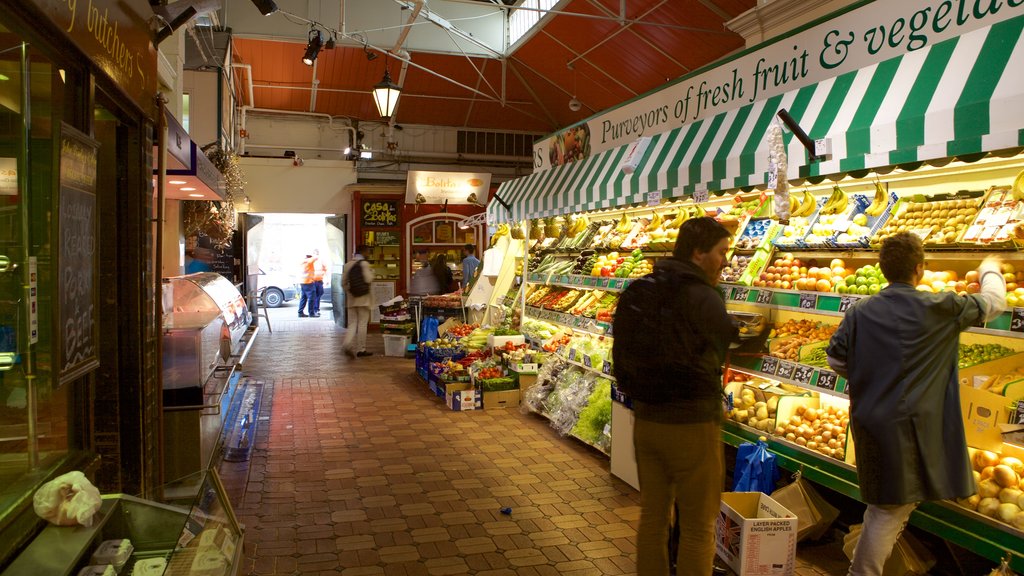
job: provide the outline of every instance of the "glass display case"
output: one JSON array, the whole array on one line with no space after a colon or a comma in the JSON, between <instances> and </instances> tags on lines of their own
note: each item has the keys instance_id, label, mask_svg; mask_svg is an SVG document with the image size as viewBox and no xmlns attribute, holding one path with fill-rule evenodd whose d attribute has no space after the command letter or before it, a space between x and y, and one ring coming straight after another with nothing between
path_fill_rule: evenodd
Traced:
<instances>
[{"instance_id":1,"label":"glass display case","mask_svg":"<svg viewBox=\"0 0 1024 576\"><path fill-rule=\"evenodd\" d=\"M114 566L116 573L138 576L183 575L226 576L238 573L242 556L244 529L238 522L217 473L211 469L186 479L187 486L198 486L199 490L189 490L187 498L159 501L147 500L124 494L104 495L102 507L94 518L91 527L47 526L0 575L5 576L23 576L45 574L55 576L74 575L89 566ZM180 493L179 485L164 486L164 493Z\"/></svg>"},{"instance_id":2,"label":"glass display case","mask_svg":"<svg viewBox=\"0 0 1024 576\"><path fill-rule=\"evenodd\" d=\"M224 425L224 419L236 391L240 377L237 367L243 361L255 338L258 328L251 325L251 315L240 293L220 274L204 272L164 279L164 321L162 338L163 352L164 437L174 440L164 445L164 472L166 478L180 478L210 467L218 450Z\"/></svg>"}]
</instances>

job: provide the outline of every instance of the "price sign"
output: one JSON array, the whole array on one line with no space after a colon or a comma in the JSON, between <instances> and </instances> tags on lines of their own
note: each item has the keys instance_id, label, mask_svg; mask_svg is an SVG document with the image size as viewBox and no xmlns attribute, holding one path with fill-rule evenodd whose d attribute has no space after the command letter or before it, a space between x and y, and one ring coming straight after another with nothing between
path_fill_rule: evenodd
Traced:
<instances>
[{"instance_id":1,"label":"price sign","mask_svg":"<svg viewBox=\"0 0 1024 576\"><path fill-rule=\"evenodd\" d=\"M706 185L698 184L696 187L692 196L695 203L700 203L707 202L709 197L709 193Z\"/></svg>"},{"instance_id":2,"label":"price sign","mask_svg":"<svg viewBox=\"0 0 1024 576\"><path fill-rule=\"evenodd\" d=\"M592 363L590 355L589 354L583 356L582 361L583 365L588 368L592 368Z\"/></svg>"},{"instance_id":3,"label":"price sign","mask_svg":"<svg viewBox=\"0 0 1024 576\"><path fill-rule=\"evenodd\" d=\"M804 309L815 309L817 304L818 298L817 294L811 294L801 293L799 297L799 308Z\"/></svg>"},{"instance_id":4,"label":"price sign","mask_svg":"<svg viewBox=\"0 0 1024 576\"><path fill-rule=\"evenodd\" d=\"M1018 307L1014 307L1012 311L1010 327L1010 331L1015 332L1024 332L1024 308Z\"/></svg>"},{"instance_id":5,"label":"price sign","mask_svg":"<svg viewBox=\"0 0 1024 576\"><path fill-rule=\"evenodd\" d=\"M817 387L829 390L835 390L838 379L838 375L835 373L830 371L820 370L816 384Z\"/></svg>"},{"instance_id":6,"label":"price sign","mask_svg":"<svg viewBox=\"0 0 1024 576\"><path fill-rule=\"evenodd\" d=\"M593 287L596 286L597 282L597 278L591 277L587 277L584 282L585 286L589 287Z\"/></svg>"},{"instance_id":7,"label":"price sign","mask_svg":"<svg viewBox=\"0 0 1024 576\"><path fill-rule=\"evenodd\" d=\"M845 312L855 303L860 299L850 296L841 296L838 311L841 312Z\"/></svg>"},{"instance_id":8,"label":"price sign","mask_svg":"<svg viewBox=\"0 0 1024 576\"><path fill-rule=\"evenodd\" d=\"M749 289L737 287L733 289L732 300L737 301L746 301L748 297L749 293Z\"/></svg>"},{"instance_id":9,"label":"price sign","mask_svg":"<svg viewBox=\"0 0 1024 576\"><path fill-rule=\"evenodd\" d=\"M1017 403L1017 407L1015 417L1015 422L1018 424L1024 424L1024 400L1019 400Z\"/></svg>"},{"instance_id":10,"label":"price sign","mask_svg":"<svg viewBox=\"0 0 1024 576\"><path fill-rule=\"evenodd\" d=\"M786 361L780 361L778 368L776 372L776 376L780 378L791 379L792 381L796 367L794 363Z\"/></svg>"},{"instance_id":11,"label":"price sign","mask_svg":"<svg viewBox=\"0 0 1024 576\"><path fill-rule=\"evenodd\" d=\"M605 375L611 376L613 372L611 362L606 361L602 364L601 372Z\"/></svg>"},{"instance_id":12,"label":"price sign","mask_svg":"<svg viewBox=\"0 0 1024 576\"><path fill-rule=\"evenodd\" d=\"M577 355L577 350L574 348L570 348L568 358L571 361L576 361Z\"/></svg>"},{"instance_id":13,"label":"price sign","mask_svg":"<svg viewBox=\"0 0 1024 576\"><path fill-rule=\"evenodd\" d=\"M773 191L778 189L778 174L777 165L774 159L769 162L768 168L766 188Z\"/></svg>"},{"instance_id":14,"label":"price sign","mask_svg":"<svg viewBox=\"0 0 1024 576\"><path fill-rule=\"evenodd\" d=\"M767 374L771 375L775 375L777 371L779 362L777 358L771 356L763 357L761 368L761 372Z\"/></svg>"},{"instance_id":15,"label":"price sign","mask_svg":"<svg viewBox=\"0 0 1024 576\"><path fill-rule=\"evenodd\" d=\"M660 204L662 199L662 195L661 191L652 191L647 193L647 206L656 206Z\"/></svg>"},{"instance_id":16,"label":"price sign","mask_svg":"<svg viewBox=\"0 0 1024 576\"><path fill-rule=\"evenodd\" d=\"M761 304L771 304L773 297L773 291L765 289L759 289L755 302Z\"/></svg>"},{"instance_id":17,"label":"price sign","mask_svg":"<svg viewBox=\"0 0 1024 576\"><path fill-rule=\"evenodd\" d=\"M620 279L618 279L614 281L614 288L619 290L623 289L625 281L626 280Z\"/></svg>"},{"instance_id":18,"label":"price sign","mask_svg":"<svg viewBox=\"0 0 1024 576\"><path fill-rule=\"evenodd\" d=\"M793 380L805 385L810 382L815 370L812 366L800 365L796 367L793 376Z\"/></svg>"}]
</instances>

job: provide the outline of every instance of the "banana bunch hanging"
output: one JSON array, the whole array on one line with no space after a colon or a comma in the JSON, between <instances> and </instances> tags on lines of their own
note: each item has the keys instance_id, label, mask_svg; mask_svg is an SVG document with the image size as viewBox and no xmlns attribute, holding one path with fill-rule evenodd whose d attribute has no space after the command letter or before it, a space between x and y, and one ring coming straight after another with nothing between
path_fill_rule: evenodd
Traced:
<instances>
[{"instance_id":1,"label":"banana bunch hanging","mask_svg":"<svg viewBox=\"0 0 1024 576\"><path fill-rule=\"evenodd\" d=\"M502 222L498 227L494 234L490 238L489 248L493 248L496 244L498 240L502 237L510 235L510 228L508 224Z\"/></svg>"},{"instance_id":2,"label":"banana bunch hanging","mask_svg":"<svg viewBox=\"0 0 1024 576\"><path fill-rule=\"evenodd\" d=\"M876 180L875 185L875 194L872 202L864 211L865 214L872 217L881 215L885 210L888 205L888 194L880 182Z\"/></svg>"},{"instance_id":3,"label":"banana bunch hanging","mask_svg":"<svg viewBox=\"0 0 1024 576\"><path fill-rule=\"evenodd\" d=\"M810 217L814 213L816 206L816 201L813 195L805 189L803 192L803 199L796 207L791 209L790 214L794 217ZM795 196L791 194L790 198L791 208L793 205L796 200Z\"/></svg>"},{"instance_id":4,"label":"banana bunch hanging","mask_svg":"<svg viewBox=\"0 0 1024 576\"><path fill-rule=\"evenodd\" d=\"M841 214L848 208L848 195L837 185L833 187L833 192L821 209L821 214L829 215L830 214Z\"/></svg>"}]
</instances>

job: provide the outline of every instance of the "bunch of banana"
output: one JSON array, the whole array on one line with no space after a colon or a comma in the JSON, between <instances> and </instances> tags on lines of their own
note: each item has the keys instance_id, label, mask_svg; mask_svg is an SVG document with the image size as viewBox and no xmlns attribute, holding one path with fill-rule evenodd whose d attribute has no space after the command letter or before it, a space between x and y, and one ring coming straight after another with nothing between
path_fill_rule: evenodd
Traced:
<instances>
[{"instance_id":1,"label":"bunch of banana","mask_svg":"<svg viewBox=\"0 0 1024 576\"><path fill-rule=\"evenodd\" d=\"M795 209L792 209L795 198L791 193L791 209L790 213L791 217L809 217L813 214L816 207L816 201L812 194L805 189L803 192L803 199Z\"/></svg>"},{"instance_id":2,"label":"bunch of banana","mask_svg":"<svg viewBox=\"0 0 1024 576\"><path fill-rule=\"evenodd\" d=\"M668 222L664 224L664 229L678 229L689 217L689 209L681 207L677 215L673 220Z\"/></svg>"},{"instance_id":3,"label":"bunch of banana","mask_svg":"<svg viewBox=\"0 0 1024 576\"><path fill-rule=\"evenodd\" d=\"M880 182L876 180L875 185L875 195L872 204L867 207L864 211L865 214L872 217L881 215L885 210L888 205L888 194Z\"/></svg>"},{"instance_id":4,"label":"bunch of banana","mask_svg":"<svg viewBox=\"0 0 1024 576\"><path fill-rule=\"evenodd\" d=\"M661 228L665 222L661 214L657 212L653 212L651 219L646 229L649 233L653 231L661 229Z\"/></svg>"},{"instance_id":5,"label":"bunch of banana","mask_svg":"<svg viewBox=\"0 0 1024 576\"><path fill-rule=\"evenodd\" d=\"M633 225L630 219L629 219L624 212L615 228L617 233L624 234L629 233L632 229Z\"/></svg>"},{"instance_id":6,"label":"bunch of banana","mask_svg":"<svg viewBox=\"0 0 1024 576\"><path fill-rule=\"evenodd\" d=\"M789 212L790 216L796 215L796 213L800 206L800 202L797 198L796 195L791 193L789 196Z\"/></svg>"},{"instance_id":7,"label":"bunch of banana","mask_svg":"<svg viewBox=\"0 0 1024 576\"><path fill-rule=\"evenodd\" d=\"M526 237L524 227L525 222L520 222L511 228L511 238L518 240L524 240Z\"/></svg>"},{"instance_id":8,"label":"bunch of banana","mask_svg":"<svg viewBox=\"0 0 1024 576\"><path fill-rule=\"evenodd\" d=\"M567 236L573 237L586 230L589 225L589 220L584 214L573 218L568 229Z\"/></svg>"},{"instance_id":9,"label":"bunch of banana","mask_svg":"<svg viewBox=\"0 0 1024 576\"><path fill-rule=\"evenodd\" d=\"M821 214L839 214L844 212L848 206L848 196L837 185L833 187L833 191L831 195L824 205L821 210Z\"/></svg>"},{"instance_id":10,"label":"bunch of banana","mask_svg":"<svg viewBox=\"0 0 1024 576\"><path fill-rule=\"evenodd\" d=\"M490 240L489 247L493 248L497 242L499 238L510 235L510 228L508 224L502 222L498 227L494 234L492 235Z\"/></svg>"}]
</instances>

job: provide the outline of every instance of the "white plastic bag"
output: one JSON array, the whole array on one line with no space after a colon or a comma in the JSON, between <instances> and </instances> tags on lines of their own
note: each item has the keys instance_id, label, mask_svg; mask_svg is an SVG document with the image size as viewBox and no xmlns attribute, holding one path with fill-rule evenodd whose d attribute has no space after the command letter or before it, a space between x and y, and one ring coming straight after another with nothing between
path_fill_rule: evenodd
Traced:
<instances>
[{"instance_id":1,"label":"white plastic bag","mask_svg":"<svg viewBox=\"0 0 1024 576\"><path fill-rule=\"evenodd\" d=\"M92 525L93 517L103 504L98 490L80 471L73 471L58 477L40 487L34 495L34 509L38 516L56 525L63 526L81 525L87 527Z\"/></svg>"}]
</instances>

